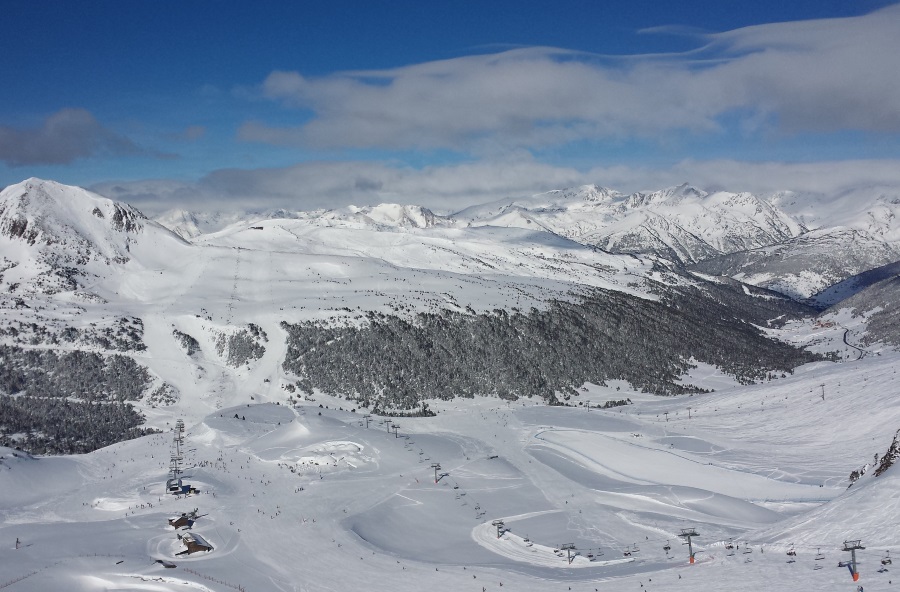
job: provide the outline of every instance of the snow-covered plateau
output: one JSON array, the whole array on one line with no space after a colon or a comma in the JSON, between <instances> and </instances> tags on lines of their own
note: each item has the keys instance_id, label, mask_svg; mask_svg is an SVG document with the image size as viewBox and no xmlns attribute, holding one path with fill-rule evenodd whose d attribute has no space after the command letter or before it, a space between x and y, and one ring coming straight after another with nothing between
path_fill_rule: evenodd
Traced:
<instances>
[{"instance_id":1,"label":"snow-covered plateau","mask_svg":"<svg viewBox=\"0 0 900 592\"><path fill-rule=\"evenodd\" d=\"M0 446L0 590L285 591L639 591L894 590L891 556L900 552L900 397L896 268L888 264L899 232L872 212L896 205L876 195L869 210L834 207L797 195L710 194L687 186L628 196L593 186L497 202L444 217L417 206L380 205L330 211L203 216L184 212L155 222L127 205L53 182L30 179L0 192L0 435L8 446ZM859 239L843 268L835 262L835 244ZM731 256L731 260L692 272L684 266ZM447 396L435 383L460 385L459 396ZM798 301L823 291L817 310ZM385 381L366 373L385 367ZM169 525L182 516L190 527Z\"/></svg>"}]
</instances>

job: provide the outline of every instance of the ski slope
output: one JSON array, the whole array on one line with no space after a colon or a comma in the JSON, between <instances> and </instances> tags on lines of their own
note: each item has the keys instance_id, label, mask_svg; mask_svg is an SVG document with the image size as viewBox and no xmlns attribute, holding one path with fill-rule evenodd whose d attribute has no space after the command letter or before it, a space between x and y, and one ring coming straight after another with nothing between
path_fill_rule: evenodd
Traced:
<instances>
[{"instance_id":1,"label":"ski slope","mask_svg":"<svg viewBox=\"0 0 900 592\"><path fill-rule=\"evenodd\" d=\"M0 585L12 590L338 590L411 591L429 587L458 590L572 590L760 590L777 583L781 590L852 590L855 586L846 570L835 566L850 555L840 550L845 539L861 539L867 549L858 553L861 582L867 590L893 590L891 572L877 573L884 550L900 548L900 479L895 468L877 478L868 476L847 490L849 472L885 450L900 421L900 403L896 399L898 355L886 352L859 360L802 367L794 376L755 386L732 386L710 394L664 398L589 384L579 397L595 403L627 395L635 404L606 410L485 399L430 403L440 413L432 418L397 418L397 435L382 417L368 423L337 400L319 395L292 408L283 400L223 407L187 425L187 481L199 492L179 499L164 493L172 434L156 434L79 456L34 458L4 448L0 454ZM184 547L165 520L198 507L201 517L193 527L215 550L179 556ZM690 565L679 535L682 528L696 528L696 564ZM559 546L575 545L571 565ZM504 533L498 539L493 520L504 520ZM798 554L793 564L785 552L793 546ZM740 547L733 553L724 546L731 540ZM432 463L440 463L438 483ZM167 570L157 559L177 565Z\"/></svg>"}]
</instances>

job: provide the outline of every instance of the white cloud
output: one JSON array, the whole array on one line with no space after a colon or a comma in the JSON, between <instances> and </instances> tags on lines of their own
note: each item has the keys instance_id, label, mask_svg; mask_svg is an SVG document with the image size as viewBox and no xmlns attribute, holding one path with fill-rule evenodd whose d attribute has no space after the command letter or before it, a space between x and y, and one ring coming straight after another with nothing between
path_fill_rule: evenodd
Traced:
<instances>
[{"instance_id":1,"label":"white cloud","mask_svg":"<svg viewBox=\"0 0 900 592\"><path fill-rule=\"evenodd\" d=\"M509 148L560 145L574 140L634 136L653 138L676 130L703 134L719 130L724 116L739 114L747 130L764 124L790 131L824 131L851 130L900 132L900 71L894 62L900 53L900 4L867 15L849 18L761 25L700 37L708 46L690 54L609 58L550 48L529 48L412 65L390 70L347 72L309 79L296 72L272 72L261 86L264 95L313 115L294 127L272 127L260 122L247 122L238 135L248 141L321 147L404 148L446 148L478 152L483 143Z\"/></svg>"},{"instance_id":2,"label":"white cloud","mask_svg":"<svg viewBox=\"0 0 900 592\"><path fill-rule=\"evenodd\" d=\"M503 161L485 161L417 169L374 162L331 162L305 163L283 168L246 170L230 169L217 171L195 182L160 180L97 184L92 189L111 198L129 202L150 214L176 208L213 210L282 208L305 210L387 202L423 205L442 212L451 212L473 204L584 184L595 183L626 192L658 189L688 182L701 188L762 193L790 190L836 196L852 190L861 193L888 188L900 195L900 160L844 161L793 164L772 162L750 163L727 160L711 161L686 160L665 168L648 168L623 166L599 167L585 171L540 163L527 156L519 155Z\"/></svg>"}]
</instances>

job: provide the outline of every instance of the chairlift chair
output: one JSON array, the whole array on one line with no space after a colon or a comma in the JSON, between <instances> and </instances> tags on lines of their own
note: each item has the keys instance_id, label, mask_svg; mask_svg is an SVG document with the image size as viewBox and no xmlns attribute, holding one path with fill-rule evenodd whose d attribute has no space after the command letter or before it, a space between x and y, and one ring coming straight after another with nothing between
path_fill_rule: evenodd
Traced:
<instances>
[{"instance_id":1,"label":"chairlift chair","mask_svg":"<svg viewBox=\"0 0 900 592\"><path fill-rule=\"evenodd\" d=\"M886 551L885 552L883 559L882 557L881 563L883 566L887 565L891 565L892 563L890 556L890 551L888 550Z\"/></svg>"}]
</instances>

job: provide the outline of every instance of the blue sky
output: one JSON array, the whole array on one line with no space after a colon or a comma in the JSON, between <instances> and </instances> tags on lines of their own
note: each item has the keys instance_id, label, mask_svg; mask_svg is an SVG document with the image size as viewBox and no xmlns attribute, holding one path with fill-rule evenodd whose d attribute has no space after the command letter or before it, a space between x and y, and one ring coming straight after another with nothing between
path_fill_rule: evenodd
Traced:
<instances>
[{"instance_id":1,"label":"blue sky","mask_svg":"<svg viewBox=\"0 0 900 592\"><path fill-rule=\"evenodd\" d=\"M689 181L700 186L760 191L783 189L839 192L857 184L900 185L900 122L900 77L895 61L900 52L900 5L877 0L728 2L707 0L609 2L405 2L42 2L3 0L0 71L5 88L0 95L0 186L35 175L90 187L153 212L176 207L322 207L347 203L410 202L447 210L483 200L583 183L598 183L627 191Z\"/></svg>"}]
</instances>

